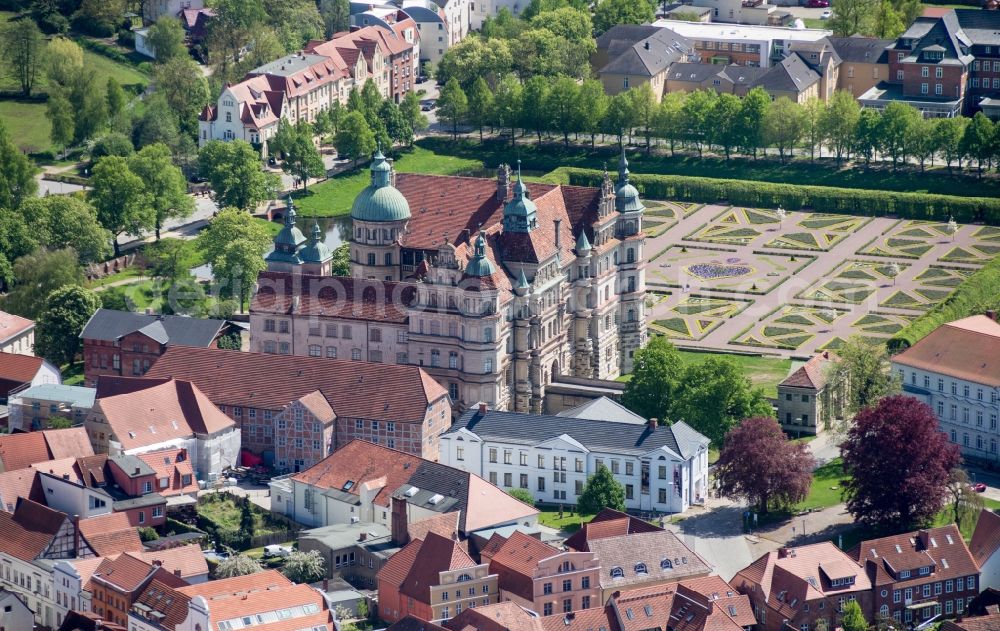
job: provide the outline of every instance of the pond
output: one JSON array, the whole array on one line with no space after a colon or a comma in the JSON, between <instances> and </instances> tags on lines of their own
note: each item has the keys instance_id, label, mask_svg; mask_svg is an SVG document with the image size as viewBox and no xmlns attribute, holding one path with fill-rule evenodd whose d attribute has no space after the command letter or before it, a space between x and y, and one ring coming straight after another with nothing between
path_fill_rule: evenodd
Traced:
<instances>
[{"instance_id":1,"label":"pond","mask_svg":"<svg viewBox=\"0 0 1000 631\"><path fill-rule=\"evenodd\" d=\"M332 251L350 239L351 221L349 216L329 217L316 219L325 236L324 242ZM191 269L191 273L200 281L212 281L212 267L209 262ZM299 218L297 225L306 237L310 237L314 219L310 218ZM273 250L269 248L268 253Z\"/></svg>"}]
</instances>

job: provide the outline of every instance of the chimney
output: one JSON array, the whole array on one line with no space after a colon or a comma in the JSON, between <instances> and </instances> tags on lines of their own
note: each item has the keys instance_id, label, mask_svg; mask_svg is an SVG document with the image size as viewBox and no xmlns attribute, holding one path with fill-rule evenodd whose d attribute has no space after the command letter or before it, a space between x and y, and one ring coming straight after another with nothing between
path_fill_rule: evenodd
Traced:
<instances>
[{"instance_id":1,"label":"chimney","mask_svg":"<svg viewBox=\"0 0 1000 631\"><path fill-rule=\"evenodd\" d=\"M823 354L823 358L825 359L829 359L829 351L824 351Z\"/></svg>"},{"instance_id":2,"label":"chimney","mask_svg":"<svg viewBox=\"0 0 1000 631\"><path fill-rule=\"evenodd\" d=\"M561 241L560 237L561 219L554 219L555 241L555 246L558 252L560 246Z\"/></svg>"},{"instance_id":3,"label":"chimney","mask_svg":"<svg viewBox=\"0 0 1000 631\"><path fill-rule=\"evenodd\" d=\"M391 506L392 514L390 528L393 543L400 546L404 545L409 542L407 499L393 496L391 499Z\"/></svg>"},{"instance_id":4,"label":"chimney","mask_svg":"<svg viewBox=\"0 0 1000 631\"><path fill-rule=\"evenodd\" d=\"M367 537L367 533L362 531L359 535L359 541L362 542L366 541Z\"/></svg>"},{"instance_id":5,"label":"chimney","mask_svg":"<svg viewBox=\"0 0 1000 631\"><path fill-rule=\"evenodd\" d=\"M162 561L160 560L154 560L151 564L155 567L162 567Z\"/></svg>"},{"instance_id":6,"label":"chimney","mask_svg":"<svg viewBox=\"0 0 1000 631\"><path fill-rule=\"evenodd\" d=\"M140 469L141 468L137 467L135 469L134 475L139 475L140 473Z\"/></svg>"},{"instance_id":7,"label":"chimney","mask_svg":"<svg viewBox=\"0 0 1000 631\"><path fill-rule=\"evenodd\" d=\"M486 414L489 408L488 409L488 404L485 402L480 402L478 405L478 414L481 416Z\"/></svg>"},{"instance_id":8,"label":"chimney","mask_svg":"<svg viewBox=\"0 0 1000 631\"><path fill-rule=\"evenodd\" d=\"M175 576L180 577L178 578L182 577L181 570L179 569L175 569L173 572Z\"/></svg>"},{"instance_id":9,"label":"chimney","mask_svg":"<svg viewBox=\"0 0 1000 631\"><path fill-rule=\"evenodd\" d=\"M67 473L63 473L62 475L62 479L68 481L69 479L69 474Z\"/></svg>"},{"instance_id":10,"label":"chimney","mask_svg":"<svg viewBox=\"0 0 1000 631\"><path fill-rule=\"evenodd\" d=\"M650 48L649 42L647 41L645 42L644 43L644 48L645 50L649 50Z\"/></svg>"},{"instance_id":11,"label":"chimney","mask_svg":"<svg viewBox=\"0 0 1000 631\"><path fill-rule=\"evenodd\" d=\"M985 315L989 318L994 321L997 321L997 314L995 310L994 309L990 309L985 311Z\"/></svg>"},{"instance_id":12,"label":"chimney","mask_svg":"<svg viewBox=\"0 0 1000 631\"><path fill-rule=\"evenodd\" d=\"M655 431L656 428L658 424L658 419L656 418L650 418L647 422L648 429L651 431Z\"/></svg>"},{"instance_id":13,"label":"chimney","mask_svg":"<svg viewBox=\"0 0 1000 631\"><path fill-rule=\"evenodd\" d=\"M329 589L329 579L325 578L324 578L322 583L323 585L323 591L328 593Z\"/></svg>"},{"instance_id":14,"label":"chimney","mask_svg":"<svg viewBox=\"0 0 1000 631\"><path fill-rule=\"evenodd\" d=\"M497 176L497 200L501 203L505 203L509 197L511 183L510 180L510 169L506 164L502 164L498 167Z\"/></svg>"},{"instance_id":15,"label":"chimney","mask_svg":"<svg viewBox=\"0 0 1000 631\"><path fill-rule=\"evenodd\" d=\"M790 556L790 549L786 547L781 547L778 551L778 559L782 559L786 558Z\"/></svg>"}]
</instances>

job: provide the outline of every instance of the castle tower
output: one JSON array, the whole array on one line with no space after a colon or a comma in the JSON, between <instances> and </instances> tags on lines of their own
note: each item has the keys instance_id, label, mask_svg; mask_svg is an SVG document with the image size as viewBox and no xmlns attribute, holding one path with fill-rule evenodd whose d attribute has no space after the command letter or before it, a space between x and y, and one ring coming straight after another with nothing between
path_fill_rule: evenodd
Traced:
<instances>
[{"instance_id":1,"label":"castle tower","mask_svg":"<svg viewBox=\"0 0 1000 631\"><path fill-rule=\"evenodd\" d=\"M513 198L504 206L503 221L504 232L513 232L528 233L537 228L537 207L531 199L527 189L521 177L520 161L518 161L517 176L513 191Z\"/></svg>"},{"instance_id":2,"label":"castle tower","mask_svg":"<svg viewBox=\"0 0 1000 631\"><path fill-rule=\"evenodd\" d=\"M333 254L323 239L323 234L318 222L315 219L308 244L299 251L302 272L306 274L330 276Z\"/></svg>"},{"instance_id":3,"label":"castle tower","mask_svg":"<svg viewBox=\"0 0 1000 631\"><path fill-rule=\"evenodd\" d=\"M351 211L353 225L351 245L351 260L352 276L391 281L400 280L399 240L411 216L409 205L402 193L393 185L394 176L392 167L379 148L373 157L371 165L371 182L355 199Z\"/></svg>"},{"instance_id":4,"label":"castle tower","mask_svg":"<svg viewBox=\"0 0 1000 631\"><path fill-rule=\"evenodd\" d=\"M300 271L301 260L298 255L299 251L306 239L302 233L296 225L297 214L290 195L287 200L287 205L284 217L284 225L273 240L274 250L265 257L268 271L287 272Z\"/></svg>"}]
</instances>

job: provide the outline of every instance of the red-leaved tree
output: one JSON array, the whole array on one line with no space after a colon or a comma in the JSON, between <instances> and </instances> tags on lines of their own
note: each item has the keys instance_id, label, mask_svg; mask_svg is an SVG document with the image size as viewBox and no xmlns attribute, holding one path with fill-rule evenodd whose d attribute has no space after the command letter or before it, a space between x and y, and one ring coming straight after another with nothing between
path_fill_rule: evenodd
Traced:
<instances>
[{"instance_id":1,"label":"red-leaved tree","mask_svg":"<svg viewBox=\"0 0 1000 631\"><path fill-rule=\"evenodd\" d=\"M862 409L857 415L841 448L845 471L852 478L844 484L848 510L857 520L870 525L905 530L925 523L940 511L946 500L950 471L961 463L959 448L947 440L931 407L915 398L903 395L884 397L875 407Z\"/></svg>"},{"instance_id":2,"label":"red-leaved tree","mask_svg":"<svg viewBox=\"0 0 1000 631\"><path fill-rule=\"evenodd\" d=\"M805 444L789 442L774 417L752 417L746 419L727 433L717 466L716 477L720 486L720 493L729 498L746 500L756 505L759 512L764 513L771 507L782 508L803 500L809 492L815 460Z\"/></svg>"}]
</instances>

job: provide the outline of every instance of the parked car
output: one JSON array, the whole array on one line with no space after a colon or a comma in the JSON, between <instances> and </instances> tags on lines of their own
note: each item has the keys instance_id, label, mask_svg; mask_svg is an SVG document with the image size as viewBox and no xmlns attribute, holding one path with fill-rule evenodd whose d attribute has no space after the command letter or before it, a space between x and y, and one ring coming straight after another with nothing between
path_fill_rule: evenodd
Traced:
<instances>
[{"instance_id":1,"label":"parked car","mask_svg":"<svg viewBox=\"0 0 1000 631\"><path fill-rule=\"evenodd\" d=\"M831 18L832 16L832 11L830 10L824 10L820 16L821 21L822 20L827 20Z\"/></svg>"},{"instance_id":2,"label":"parked car","mask_svg":"<svg viewBox=\"0 0 1000 631\"><path fill-rule=\"evenodd\" d=\"M421 74L417 76L416 82L417 84L421 84L427 81L428 80L428 76L424 74Z\"/></svg>"},{"instance_id":3,"label":"parked car","mask_svg":"<svg viewBox=\"0 0 1000 631\"><path fill-rule=\"evenodd\" d=\"M293 550L291 547L278 545L268 545L264 547L263 557L286 557L290 555Z\"/></svg>"},{"instance_id":4,"label":"parked car","mask_svg":"<svg viewBox=\"0 0 1000 631\"><path fill-rule=\"evenodd\" d=\"M986 483L979 482L971 485L973 490L978 493L982 493L986 491L987 487Z\"/></svg>"},{"instance_id":5,"label":"parked car","mask_svg":"<svg viewBox=\"0 0 1000 631\"><path fill-rule=\"evenodd\" d=\"M426 112L435 109L436 105L436 101L432 99L422 102L421 106L421 110Z\"/></svg>"}]
</instances>

